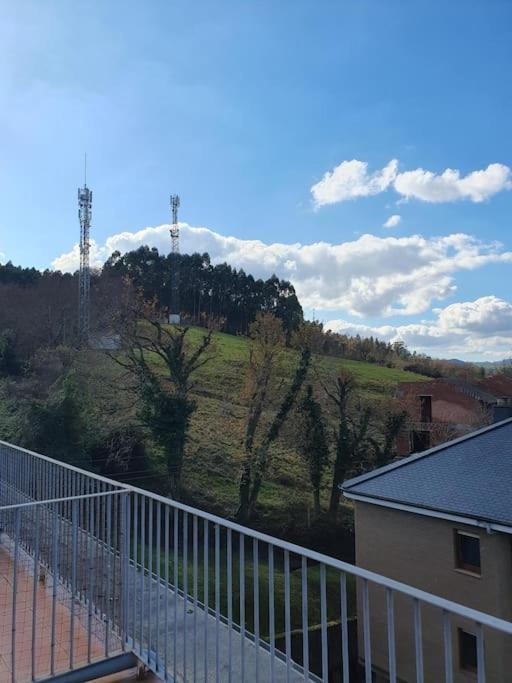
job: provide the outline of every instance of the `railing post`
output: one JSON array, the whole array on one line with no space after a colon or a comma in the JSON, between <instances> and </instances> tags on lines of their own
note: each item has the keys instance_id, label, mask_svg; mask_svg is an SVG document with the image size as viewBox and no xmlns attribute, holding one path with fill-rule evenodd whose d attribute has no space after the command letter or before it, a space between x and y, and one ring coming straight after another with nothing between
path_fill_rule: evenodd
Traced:
<instances>
[{"instance_id":1,"label":"railing post","mask_svg":"<svg viewBox=\"0 0 512 683\"><path fill-rule=\"evenodd\" d=\"M121 632L122 647L125 651L128 638L128 626L129 574L130 569L129 564L130 523L130 493L127 492L120 495L121 521L120 526L122 535L121 542L121 569L120 573L121 579Z\"/></svg>"}]
</instances>

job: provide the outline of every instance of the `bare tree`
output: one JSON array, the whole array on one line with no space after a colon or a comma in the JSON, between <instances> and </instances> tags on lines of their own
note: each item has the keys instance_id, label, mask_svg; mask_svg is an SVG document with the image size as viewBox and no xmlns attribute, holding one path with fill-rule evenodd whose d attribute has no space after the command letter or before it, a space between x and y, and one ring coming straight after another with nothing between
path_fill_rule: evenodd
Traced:
<instances>
[{"instance_id":1,"label":"bare tree","mask_svg":"<svg viewBox=\"0 0 512 683\"><path fill-rule=\"evenodd\" d=\"M310 362L311 354L308 348L303 350L295 369L293 378L276 412L268 425L262 426L261 421L263 413L269 406L270 399L273 392L272 380L279 363L283 347L284 336L282 322L271 314L266 313L257 315L255 322L251 326L251 335L252 339L248 367L248 402L249 410L246 425L244 444L244 459L240 478L239 493L239 506L236 517L241 521L246 521L253 515L264 478L269 464L270 448L277 438L296 400L306 376ZM257 436L261 437L256 445Z\"/></svg>"},{"instance_id":2,"label":"bare tree","mask_svg":"<svg viewBox=\"0 0 512 683\"><path fill-rule=\"evenodd\" d=\"M171 328L147 317L142 321L136 320L122 330L123 351L113 357L116 362L128 370L135 381L134 387L140 400L139 416L165 454L170 495L178 499L181 495L183 459L192 414L196 409L196 403L190 396L193 386L192 375L212 357L205 354L211 343L212 331L204 335L199 345L195 348L186 343L189 328Z\"/></svg>"}]
</instances>

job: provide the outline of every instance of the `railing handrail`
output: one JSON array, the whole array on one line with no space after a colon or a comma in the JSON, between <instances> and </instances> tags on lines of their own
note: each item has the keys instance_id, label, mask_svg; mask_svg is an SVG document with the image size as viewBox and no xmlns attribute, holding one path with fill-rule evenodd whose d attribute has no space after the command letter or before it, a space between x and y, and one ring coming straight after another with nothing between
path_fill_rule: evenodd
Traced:
<instances>
[{"instance_id":1,"label":"railing handrail","mask_svg":"<svg viewBox=\"0 0 512 683\"><path fill-rule=\"evenodd\" d=\"M89 471L83 469L62 461L54 459L50 457L23 447L1 440L0 441L0 446L3 446L15 449L19 451L50 463L54 465L58 465L73 472L87 476L103 483L115 486L119 488L127 488L127 485Z\"/></svg>"},{"instance_id":2,"label":"railing handrail","mask_svg":"<svg viewBox=\"0 0 512 683\"><path fill-rule=\"evenodd\" d=\"M74 495L65 497L61 497L42 500L31 500L31 501L0 506L0 512L22 508L68 502L73 502L79 500L94 498L94 499L108 496L127 494L131 492L124 489L116 489L114 490L85 494Z\"/></svg>"},{"instance_id":3,"label":"railing handrail","mask_svg":"<svg viewBox=\"0 0 512 683\"><path fill-rule=\"evenodd\" d=\"M54 464L60 464L82 474L91 476L110 485L118 486L122 489L149 498L200 518L235 532L308 559L339 571L382 586L428 604L450 614L454 614L499 631L512 635L512 622L485 613L441 597L371 571L298 545L249 528L232 521L192 507L180 502L140 488L97 475L18 446L0 440L0 444L12 448L19 450Z\"/></svg>"}]
</instances>

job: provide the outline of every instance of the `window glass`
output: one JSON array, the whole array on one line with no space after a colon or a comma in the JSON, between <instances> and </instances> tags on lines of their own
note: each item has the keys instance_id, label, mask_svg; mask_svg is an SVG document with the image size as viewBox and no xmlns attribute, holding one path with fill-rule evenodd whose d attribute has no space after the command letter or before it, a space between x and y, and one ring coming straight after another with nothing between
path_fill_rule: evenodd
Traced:
<instances>
[{"instance_id":1,"label":"window glass","mask_svg":"<svg viewBox=\"0 0 512 683\"><path fill-rule=\"evenodd\" d=\"M477 643L476 636L461 629L459 629L459 646L460 668L466 670L477 672Z\"/></svg>"},{"instance_id":2,"label":"window glass","mask_svg":"<svg viewBox=\"0 0 512 683\"><path fill-rule=\"evenodd\" d=\"M476 536L458 531L456 533L456 554L457 566L462 569L479 574L481 569L480 546L480 539Z\"/></svg>"}]
</instances>

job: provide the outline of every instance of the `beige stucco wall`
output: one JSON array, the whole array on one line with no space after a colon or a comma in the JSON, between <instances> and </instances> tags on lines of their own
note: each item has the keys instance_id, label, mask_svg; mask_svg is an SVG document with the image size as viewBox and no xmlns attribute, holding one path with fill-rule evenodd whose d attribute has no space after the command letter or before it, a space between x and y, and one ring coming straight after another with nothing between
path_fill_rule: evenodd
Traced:
<instances>
[{"instance_id":1,"label":"beige stucco wall","mask_svg":"<svg viewBox=\"0 0 512 683\"><path fill-rule=\"evenodd\" d=\"M435 594L508 620L512 620L512 560L511 537L504 534L488 534L486 531L433 518L385 508L380 506L357 502L355 506L356 562L360 566ZM413 611L411 600L396 596L395 610L398 675L400 679L411 683L416 680L414 648ZM425 683L439 683L444 680L444 662L441 611L426 606L422 611L425 672ZM512 638L485 630L487 683L512 683ZM388 665L386 614L386 601L384 589L371 587L370 595L372 655L373 663L386 672ZM456 529L479 533L480 539L482 574L479 578L455 569L454 533ZM476 675L459 670L458 627L474 632L474 626L454 617L452 621L452 634L455 683L467 683L476 681ZM359 589L358 593L359 653L363 657L362 615Z\"/></svg>"}]
</instances>

